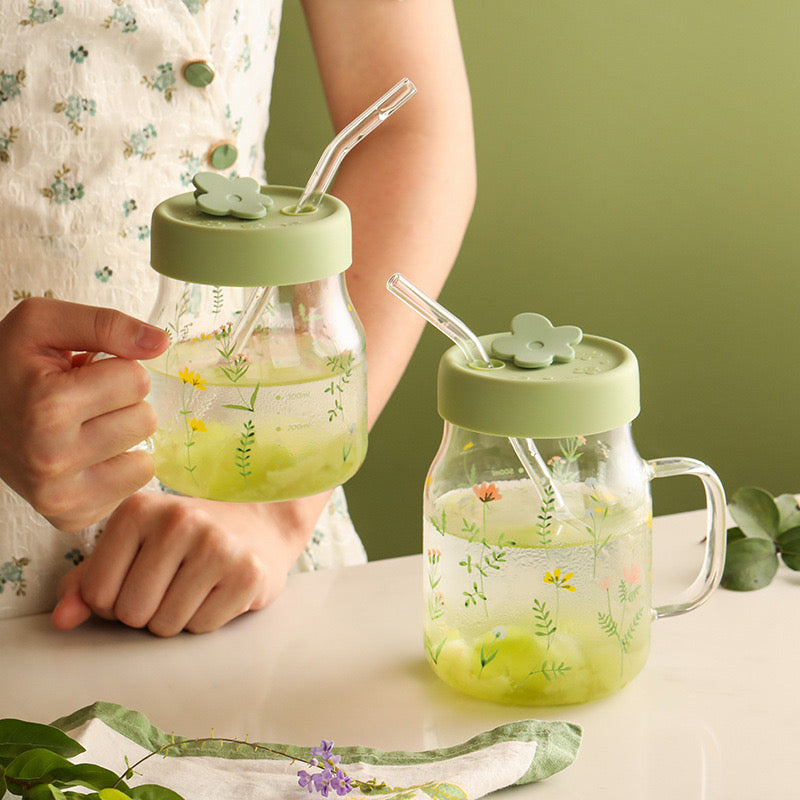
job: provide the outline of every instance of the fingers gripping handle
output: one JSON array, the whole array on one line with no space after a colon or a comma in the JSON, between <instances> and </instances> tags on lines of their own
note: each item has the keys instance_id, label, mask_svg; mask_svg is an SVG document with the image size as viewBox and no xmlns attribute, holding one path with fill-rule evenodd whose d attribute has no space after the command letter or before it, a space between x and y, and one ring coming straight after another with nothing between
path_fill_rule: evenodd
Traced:
<instances>
[{"instance_id":1,"label":"fingers gripping handle","mask_svg":"<svg viewBox=\"0 0 800 800\"><path fill-rule=\"evenodd\" d=\"M703 462L694 459L673 457L656 459L646 461L651 479L679 475L694 475L703 482L706 496L707 514L706 548L704 562L700 572L688 590L691 598L684 602L659 606L653 609L655 618L676 616L693 610L702 604L719 584L725 563L726 540L726 501L723 487L715 472Z\"/></svg>"}]
</instances>

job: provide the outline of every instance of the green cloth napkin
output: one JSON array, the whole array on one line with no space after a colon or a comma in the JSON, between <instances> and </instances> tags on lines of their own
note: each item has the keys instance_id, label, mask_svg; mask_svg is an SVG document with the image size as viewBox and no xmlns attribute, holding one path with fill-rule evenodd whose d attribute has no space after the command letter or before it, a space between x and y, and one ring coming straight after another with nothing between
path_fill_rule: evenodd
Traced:
<instances>
[{"instance_id":1,"label":"green cloth napkin","mask_svg":"<svg viewBox=\"0 0 800 800\"><path fill-rule=\"evenodd\" d=\"M507 786L541 780L569 766L577 755L582 729L575 724L558 721L523 720L499 726L452 747L415 752L383 751L367 747L334 747L333 754L341 757L340 768L352 779L366 782L374 779L379 786L366 794L356 788L346 796L354 798L379 796L388 800L423 798L439 800L473 800ZM167 757L153 757L139 767L129 785L153 783L168 787L189 800L218 800L229 796L242 800L274 800L307 796L307 790L298 785L298 769L316 772L309 765L247 746L215 741L203 744L190 742L167 749ZM119 773L142 757L182 738L154 727L144 715L115 704L97 702L53 723L87 748L73 761L95 763ZM263 743L265 747L308 762L310 758L310 746ZM328 796L337 797L332 789Z\"/></svg>"}]
</instances>

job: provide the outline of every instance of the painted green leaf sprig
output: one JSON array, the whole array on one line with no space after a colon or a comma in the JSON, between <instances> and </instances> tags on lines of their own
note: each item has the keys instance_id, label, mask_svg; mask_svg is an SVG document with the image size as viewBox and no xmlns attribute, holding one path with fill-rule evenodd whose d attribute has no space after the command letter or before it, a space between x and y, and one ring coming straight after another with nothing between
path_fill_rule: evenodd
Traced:
<instances>
[{"instance_id":1,"label":"painted green leaf sprig","mask_svg":"<svg viewBox=\"0 0 800 800\"><path fill-rule=\"evenodd\" d=\"M728 532L726 561L721 583L723 587L738 591L748 591L763 588L772 581L778 570L781 561L790 569L800 572L800 505L793 495L786 494L773 498L769 492L756 487L743 487L734 494L729 504L730 513L738 527L731 528Z\"/></svg>"}]
</instances>

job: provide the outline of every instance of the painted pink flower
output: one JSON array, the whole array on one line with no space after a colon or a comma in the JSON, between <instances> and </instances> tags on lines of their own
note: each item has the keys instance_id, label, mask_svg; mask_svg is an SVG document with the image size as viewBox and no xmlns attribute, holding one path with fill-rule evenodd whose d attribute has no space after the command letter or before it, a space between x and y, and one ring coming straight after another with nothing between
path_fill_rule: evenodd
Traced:
<instances>
[{"instance_id":1,"label":"painted pink flower","mask_svg":"<svg viewBox=\"0 0 800 800\"><path fill-rule=\"evenodd\" d=\"M599 583L599 587L601 591L609 591L611 584L611 577L606 577Z\"/></svg>"},{"instance_id":2,"label":"painted pink flower","mask_svg":"<svg viewBox=\"0 0 800 800\"><path fill-rule=\"evenodd\" d=\"M626 582L630 585L635 585L641 582L641 572L638 566L634 563L628 568L623 568L623 575Z\"/></svg>"}]
</instances>

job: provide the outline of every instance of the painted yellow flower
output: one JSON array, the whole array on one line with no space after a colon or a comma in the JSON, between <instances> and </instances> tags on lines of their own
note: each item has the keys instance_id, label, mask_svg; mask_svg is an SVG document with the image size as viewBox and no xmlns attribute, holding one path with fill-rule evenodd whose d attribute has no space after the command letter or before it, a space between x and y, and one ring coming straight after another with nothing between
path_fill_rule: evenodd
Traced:
<instances>
[{"instance_id":1,"label":"painted yellow flower","mask_svg":"<svg viewBox=\"0 0 800 800\"><path fill-rule=\"evenodd\" d=\"M181 381L186 384L190 384L194 387L205 392L206 388L205 382L198 373L190 371L188 367L185 367L181 370L179 370L178 374Z\"/></svg>"},{"instance_id":2,"label":"painted yellow flower","mask_svg":"<svg viewBox=\"0 0 800 800\"><path fill-rule=\"evenodd\" d=\"M575 587L568 583L570 579L574 577L574 573L570 572L565 574L562 576L560 568L555 568L552 573L548 572L544 575L543 582L554 585L557 589L562 588L572 592L577 591Z\"/></svg>"},{"instance_id":3,"label":"painted yellow flower","mask_svg":"<svg viewBox=\"0 0 800 800\"><path fill-rule=\"evenodd\" d=\"M192 431L197 432L207 432L207 429L202 419L198 419L193 417L189 421L189 427Z\"/></svg>"},{"instance_id":4,"label":"painted yellow flower","mask_svg":"<svg viewBox=\"0 0 800 800\"><path fill-rule=\"evenodd\" d=\"M600 492L597 492L591 495L591 499L598 505L593 510L594 513L600 514L607 513L610 507L617 502L616 497L612 494Z\"/></svg>"}]
</instances>

